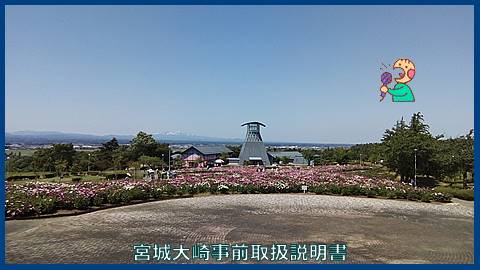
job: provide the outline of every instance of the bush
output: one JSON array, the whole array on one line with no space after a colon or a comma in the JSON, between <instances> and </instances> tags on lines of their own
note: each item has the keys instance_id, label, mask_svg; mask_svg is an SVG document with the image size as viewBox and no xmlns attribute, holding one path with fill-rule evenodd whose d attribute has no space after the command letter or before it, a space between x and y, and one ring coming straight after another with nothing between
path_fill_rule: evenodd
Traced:
<instances>
[{"instance_id":1,"label":"bush","mask_svg":"<svg viewBox=\"0 0 480 270\"><path fill-rule=\"evenodd\" d=\"M134 187L136 188L128 189L127 192L128 199L129 201L134 200L145 200L149 199L150 195L148 191L143 189L139 187Z\"/></svg>"},{"instance_id":2,"label":"bush","mask_svg":"<svg viewBox=\"0 0 480 270\"><path fill-rule=\"evenodd\" d=\"M378 190L368 189L364 192L366 193L365 195L370 198L374 198L380 195L378 195Z\"/></svg>"},{"instance_id":3,"label":"bush","mask_svg":"<svg viewBox=\"0 0 480 270\"><path fill-rule=\"evenodd\" d=\"M88 209L90 206L90 199L87 197L79 195L75 195L73 198L73 208L78 209Z\"/></svg>"},{"instance_id":4,"label":"bush","mask_svg":"<svg viewBox=\"0 0 480 270\"><path fill-rule=\"evenodd\" d=\"M408 191L406 195L406 199L408 200L417 201L421 200L423 194L420 192L415 191L411 190L413 191Z\"/></svg>"},{"instance_id":5,"label":"bush","mask_svg":"<svg viewBox=\"0 0 480 270\"><path fill-rule=\"evenodd\" d=\"M450 194L446 194L438 192L434 192L436 193L431 194L432 200L439 202L451 202L452 196Z\"/></svg>"},{"instance_id":6,"label":"bush","mask_svg":"<svg viewBox=\"0 0 480 270\"><path fill-rule=\"evenodd\" d=\"M56 204L56 200L54 197L46 196L41 196L43 197L38 197L33 199L31 203L37 214L45 214L54 213L56 210L55 206Z\"/></svg>"},{"instance_id":7,"label":"bush","mask_svg":"<svg viewBox=\"0 0 480 270\"><path fill-rule=\"evenodd\" d=\"M175 194L177 189L176 188L175 186L171 185L164 185L162 189L163 189L163 193L167 195L173 195Z\"/></svg>"},{"instance_id":8,"label":"bush","mask_svg":"<svg viewBox=\"0 0 480 270\"><path fill-rule=\"evenodd\" d=\"M423 195L422 193L421 200L423 202L427 202L427 203L431 202L432 198L432 194L428 193L424 193Z\"/></svg>"},{"instance_id":9,"label":"bush","mask_svg":"<svg viewBox=\"0 0 480 270\"><path fill-rule=\"evenodd\" d=\"M115 173L117 174L113 173L107 172L102 174L107 180L114 180L123 179L127 177L129 176L125 173Z\"/></svg>"},{"instance_id":10,"label":"bush","mask_svg":"<svg viewBox=\"0 0 480 270\"><path fill-rule=\"evenodd\" d=\"M473 201L474 199L474 190L472 189L462 189L447 187L438 187L434 189L436 190L435 191L445 194L447 194L453 197L464 200Z\"/></svg>"},{"instance_id":11,"label":"bush","mask_svg":"<svg viewBox=\"0 0 480 270\"><path fill-rule=\"evenodd\" d=\"M6 180L9 181L23 180L26 179L31 180L35 179L40 175L36 175L32 173L17 173L13 174L7 175Z\"/></svg>"},{"instance_id":12,"label":"bush","mask_svg":"<svg viewBox=\"0 0 480 270\"><path fill-rule=\"evenodd\" d=\"M106 199L107 203L112 204L125 204L131 201L126 190L121 189L117 189L115 190L109 190L107 193Z\"/></svg>"},{"instance_id":13,"label":"bush","mask_svg":"<svg viewBox=\"0 0 480 270\"><path fill-rule=\"evenodd\" d=\"M219 185L218 188L218 192L220 192L222 194L227 194L229 191L229 187L225 185Z\"/></svg>"},{"instance_id":14,"label":"bush","mask_svg":"<svg viewBox=\"0 0 480 270\"><path fill-rule=\"evenodd\" d=\"M79 183L81 181L81 177L73 177L72 180L72 182Z\"/></svg>"},{"instance_id":15,"label":"bush","mask_svg":"<svg viewBox=\"0 0 480 270\"><path fill-rule=\"evenodd\" d=\"M327 194L333 194L338 195L342 194L342 188L340 186L334 185L328 185L327 188Z\"/></svg>"},{"instance_id":16,"label":"bush","mask_svg":"<svg viewBox=\"0 0 480 270\"><path fill-rule=\"evenodd\" d=\"M100 206L106 202L106 195L102 193L100 193L96 195L92 198L91 202L92 200L92 205L95 206Z\"/></svg>"},{"instance_id":17,"label":"bush","mask_svg":"<svg viewBox=\"0 0 480 270\"><path fill-rule=\"evenodd\" d=\"M351 186L343 187L341 193L341 194L347 196L362 196L366 195L373 196L373 198L376 194L375 191L368 189L369 190L361 188L360 186L354 185L355 186Z\"/></svg>"},{"instance_id":18,"label":"bush","mask_svg":"<svg viewBox=\"0 0 480 270\"><path fill-rule=\"evenodd\" d=\"M320 185L319 186L315 186L311 188L311 191L319 195L322 195L327 194L327 190L328 190L326 186Z\"/></svg>"},{"instance_id":19,"label":"bush","mask_svg":"<svg viewBox=\"0 0 480 270\"><path fill-rule=\"evenodd\" d=\"M55 173L44 173L43 176L45 178L51 178L55 177Z\"/></svg>"}]
</instances>

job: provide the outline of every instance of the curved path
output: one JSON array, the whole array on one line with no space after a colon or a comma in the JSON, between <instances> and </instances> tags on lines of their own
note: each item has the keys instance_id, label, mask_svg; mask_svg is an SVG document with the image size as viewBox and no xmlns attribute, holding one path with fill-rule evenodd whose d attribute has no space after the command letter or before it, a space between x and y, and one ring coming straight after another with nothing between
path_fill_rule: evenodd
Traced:
<instances>
[{"instance_id":1,"label":"curved path","mask_svg":"<svg viewBox=\"0 0 480 270\"><path fill-rule=\"evenodd\" d=\"M145 243L172 244L184 244L188 247L196 243L249 243L253 244L292 243L321 243L346 242L349 250L348 262L357 263L473 263L473 203L456 202L448 204L435 204L377 199L301 194L261 194L257 195L234 195L199 197L153 202L104 210L76 216L28 220L14 220L6 222L6 263L133 263L133 244Z\"/></svg>"}]
</instances>

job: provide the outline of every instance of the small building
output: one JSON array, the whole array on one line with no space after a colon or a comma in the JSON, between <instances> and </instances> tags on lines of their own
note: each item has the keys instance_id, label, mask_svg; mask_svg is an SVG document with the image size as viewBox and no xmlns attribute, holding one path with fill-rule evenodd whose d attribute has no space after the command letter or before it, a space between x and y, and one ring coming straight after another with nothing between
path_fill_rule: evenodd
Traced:
<instances>
[{"instance_id":1,"label":"small building","mask_svg":"<svg viewBox=\"0 0 480 270\"><path fill-rule=\"evenodd\" d=\"M210 146L192 146L188 148L182 152L182 159L187 167L199 167L214 166L220 164L215 160L219 159L222 154L230 154L232 151L224 145L212 145Z\"/></svg>"},{"instance_id":2,"label":"small building","mask_svg":"<svg viewBox=\"0 0 480 270\"><path fill-rule=\"evenodd\" d=\"M275 151L271 152L268 152L269 158L270 158L272 163L279 163L279 162L284 160L294 165L308 165L307 161L305 159L301 153L297 151Z\"/></svg>"},{"instance_id":3,"label":"small building","mask_svg":"<svg viewBox=\"0 0 480 270\"><path fill-rule=\"evenodd\" d=\"M239 165L239 158L227 158L228 164L228 165L232 166Z\"/></svg>"}]
</instances>

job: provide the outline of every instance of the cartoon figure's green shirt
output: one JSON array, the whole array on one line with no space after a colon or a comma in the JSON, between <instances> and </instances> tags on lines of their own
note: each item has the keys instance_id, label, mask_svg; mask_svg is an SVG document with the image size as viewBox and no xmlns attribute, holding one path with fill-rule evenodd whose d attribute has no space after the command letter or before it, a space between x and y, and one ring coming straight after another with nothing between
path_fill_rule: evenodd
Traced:
<instances>
[{"instance_id":1,"label":"cartoon figure's green shirt","mask_svg":"<svg viewBox=\"0 0 480 270\"><path fill-rule=\"evenodd\" d=\"M415 100L413 93L409 86L403 83L397 83L394 88L388 90L388 91L392 96L392 101L395 102L414 102Z\"/></svg>"}]
</instances>

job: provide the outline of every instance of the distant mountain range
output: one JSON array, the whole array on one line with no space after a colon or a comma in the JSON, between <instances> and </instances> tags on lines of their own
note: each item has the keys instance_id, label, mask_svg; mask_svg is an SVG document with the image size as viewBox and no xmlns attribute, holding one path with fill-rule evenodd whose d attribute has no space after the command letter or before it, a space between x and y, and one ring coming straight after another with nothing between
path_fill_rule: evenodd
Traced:
<instances>
[{"instance_id":1,"label":"distant mountain range","mask_svg":"<svg viewBox=\"0 0 480 270\"><path fill-rule=\"evenodd\" d=\"M17 131L13 132L5 132L5 144L39 145L58 143L90 144L94 145L106 142L114 137L122 144L129 143L135 135L96 135L76 133L68 133L52 131ZM151 135L158 141L172 143L210 142L227 143L241 143L243 140L236 138L222 138L203 136L178 132L164 132L162 133L156 133Z\"/></svg>"},{"instance_id":2,"label":"distant mountain range","mask_svg":"<svg viewBox=\"0 0 480 270\"><path fill-rule=\"evenodd\" d=\"M15 132L5 132L5 143L10 145L15 144L26 146L33 146L46 145L58 143L70 143L78 145L99 145L110 140L114 137L118 140L120 144L128 144L135 135L96 135L76 133L68 133L53 131L15 131ZM243 139L235 138L226 138L203 136L179 132L164 132L152 134L157 141L172 144L239 144L243 143ZM306 143L284 142L264 142L268 146L286 146L309 147L349 147L353 144Z\"/></svg>"}]
</instances>

